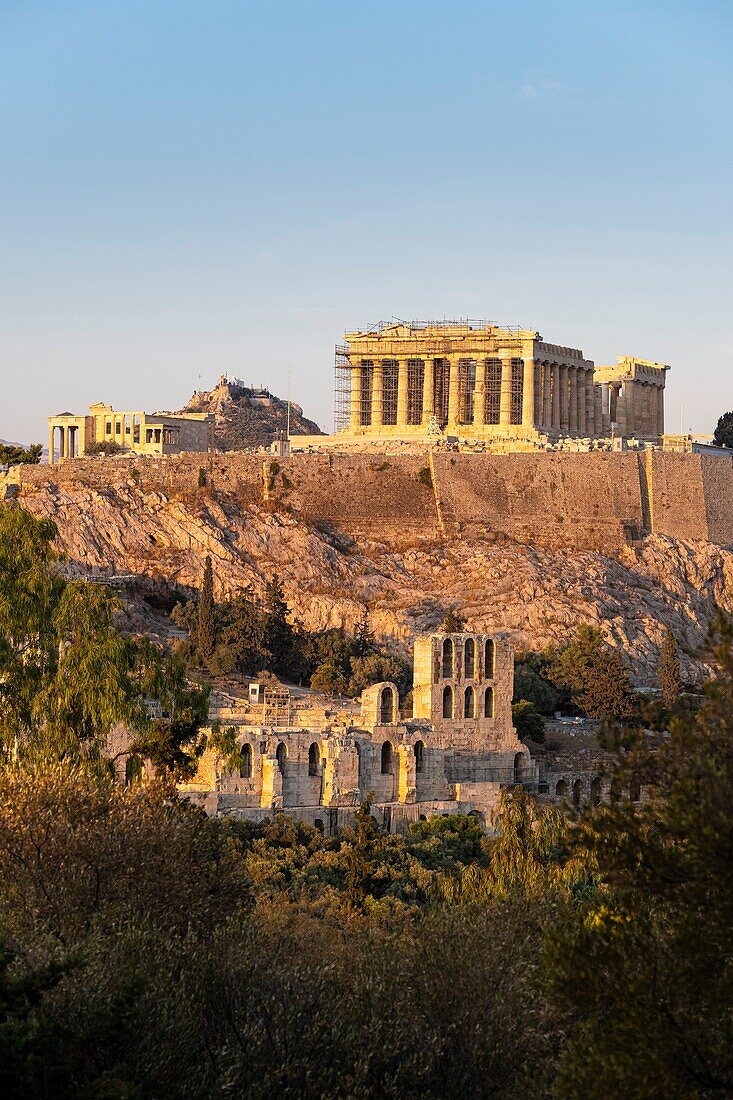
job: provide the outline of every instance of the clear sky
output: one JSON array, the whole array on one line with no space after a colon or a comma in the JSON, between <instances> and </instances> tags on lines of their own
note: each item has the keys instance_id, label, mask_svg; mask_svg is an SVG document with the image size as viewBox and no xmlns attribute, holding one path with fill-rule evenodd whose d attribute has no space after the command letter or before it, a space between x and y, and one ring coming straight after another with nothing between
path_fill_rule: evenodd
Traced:
<instances>
[{"instance_id":1,"label":"clear sky","mask_svg":"<svg viewBox=\"0 0 733 1100\"><path fill-rule=\"evenodd\" d=\"M119 408L172 409L225 372L285 395L290 367L293 398L327 429L332 421L333 346L345 332L394 315L405 319L467 316L536 328L550 341L577 346L599 364L628 353L670 363L667 423L677 431L684 400L684 428L710 433L720 412L733 408L733 317L730 268L733 239L733 4L711 0L450 0L300 0L0 0L0 438L46 441L45 416L103 400Z\"/></svg>"}]
</instances>

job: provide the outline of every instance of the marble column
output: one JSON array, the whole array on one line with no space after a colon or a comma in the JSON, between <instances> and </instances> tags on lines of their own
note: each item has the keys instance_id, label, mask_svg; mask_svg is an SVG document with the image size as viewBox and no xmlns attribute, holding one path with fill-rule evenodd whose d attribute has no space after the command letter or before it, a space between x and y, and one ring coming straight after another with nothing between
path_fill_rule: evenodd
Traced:
<instances>
[{"instance_id":1,"label":"marble column","mask_svg":"<svg viewBox=\"0 0 733 1100\"><path fill-rule=\"evenodd\" d=\"M477 427L483 427L485 422L485 386L486 360L483 356L476 359L476 369L473 412L473 424Z\"/></svg>"},{"instance_id":2,"label":"marble column","mask_svg":"<svg viewBox=\"0 0 733 1100\"><path fill-rule=\"evenodd\" d=\"M362 380L363 376L362 368L359 364L351 367L350 421L350 430L355 431L361 427Z\"/></svg>"},{"instance_id":3,"label":"marble column","mask_svg":"<svg viewBox=\"0 0 733 1100\"><path fill-rule=\"evenodd\" d=\"M563 434L567 434L569 430L570 417L569 402L569 393L568 366L562 363L559 368L560 408L560 429Z\"/></svg>"},{"instance_id":4,"label":"marble column","mask_svg":"<svg viewBox=\"0 0 733 1100\"><path fill-rule=\"evenodd\" d=\"M409 382L408 363L408 359L400 359L398 362L398 380L397 403L397 426L406 426L408 422L408 386Z\"/></svg>"},{"instance_id":5,"label":"marble column","mask_svg":"<svg viewBox=\"0 0 733 1100\"><path fill-rule=\"evenodd\" d=\"M595 388L592 371L586 371L586 430L589 437L593 437L597 434L595 413L596 409L596 401Z\"/></svg>"},{"instance_id":6,"label":"marble column","mask_svg":"<svg viewBox=\"0 0 733 1100\"><path fill-rule=\"evenodd\" d=\"M449 373L448 423L456 426L459 422L459 391L460 361L458 357L448 356Z\"/></svg>"},{"instance_id":7,"label":"marble column","mask_svg":"<svg viewBox=\"0 0 733 1100\"><path fill-rule=\"evenodd\" d=\"M49 424L48 452L48 462L51 466L54 462L54 439L55 431L53 426Z\"/></svg>"},{"instance_id":8,"label":"marble column","mask_svg":"<svg viewBox=\"0 0 733 1100\"><path fill-rule=\"evenodd\" d=\"M585 370L582 366L577 369L578 391L578 432L581 437L587 436L587 401L586 386L587 378Z\"/></svg>"},{"instance_id":9,"label":"marble column","mask_svg":"<svg viewBox=\"0 0 733 1100\"><path fill-rule=\"evenodd\" d=\"M664 387L657 387L656 397L657 403L656 430L656 434L660 437L664 435L665 427L664 421L665 417L665 409L664 405L665 391Z\"/></svg>"},{"instance_id":10,"label":"marble column","mask_svg":"<svg viewBox=\"0 0 733 1100\"><path fill-rule=\"evenodd\" d=\"M427 427L434 412L434 358L428 358L424 362L423 397L422 420L423 426Z\"/></svg>"},{"instance_id":11,"label":"marble column","mask_svg":"<svg viewBox=\"0 0 733 1100\"><path fill-rule=\"evenodd\" d=\"M371 425L381 427L383 424L383 369L382 364L375 362L373 368L372 394L371 411Z\"/></svg>"},{"instance_id":12,"label":"marble column","mask_svg":"<svg viewBox=\"0 0 733 1100\"><path fill-rule=\"evenodd\" d=\"M560 368L558 363L551 363L552 391L552 408L551 425L554 430L559 431L561 427L561 410L560 387Z\"/></svg>"},{"instance_id":13,"label":"marble column","mask_svg":"<svg viewBox=\"0 0 733 1100\"><path fill-rule=\"evenodd\" d=\"M542 423L546 430L552 426L552 398L551 375L551 366L547 361L543 365L543 400Z\"/></svg>"},{"instance_id":14,"label":"marble column","mask_svg":"<svg viewBox=\"0 0 733 1100\"><path fill-rule=\"evenodd\" d=\"M501 379L500 402L500 427L508 427L511 422L511 393L512 363L511 359L501 359Z\"/></svg>"},{"instance_id":15,"label":"marble column","mask_svg":"<svg viewBox=\"0 0 733 1100\"><path fill-rule=\"evenodd\" d=\"M578 373L576 367L570 366L568 369L569 393L569 430L571 434L577 434L578 430Z\"/></svg>"},{"instance_id":16,"label":"marble column","mask_svg":"<svg viewBox=\"0 0 733 1100\"><path fill-rule=\"evenodd\" d=\"M522 409L522 427L533 429L535 422L534 397L534 385L535 365L533 359L524 359L523 366L523 386Z\"/></svg>"}]
</instances>

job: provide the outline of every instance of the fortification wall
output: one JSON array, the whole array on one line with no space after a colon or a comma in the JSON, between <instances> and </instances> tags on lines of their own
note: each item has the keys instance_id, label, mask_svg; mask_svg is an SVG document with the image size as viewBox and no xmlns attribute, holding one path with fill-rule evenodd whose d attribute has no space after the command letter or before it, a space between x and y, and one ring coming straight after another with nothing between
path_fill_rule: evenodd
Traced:
<instances>
[{"instance_id":1,"label":"fortification wall","mask_svg":"<svg viewBox=\"0 0 733 1100\"><path fill-rule=\"evenodd\" d=\"M410 455L300 454L284 459L245 453L75 460L55 467L23 467L14 477L24 494L49 485L105 489L129 485L175 497L197 492L201 482L236 499L243 507L252 504L291 510L309 523L329 525L349 535L369 537L397 548L426 539L492 534L535 544L614 552L626 543L652 531L684 540L705 540L733 547L733 458L667 453L506 454L427 453Z\"/></svg>"}]
</instances>

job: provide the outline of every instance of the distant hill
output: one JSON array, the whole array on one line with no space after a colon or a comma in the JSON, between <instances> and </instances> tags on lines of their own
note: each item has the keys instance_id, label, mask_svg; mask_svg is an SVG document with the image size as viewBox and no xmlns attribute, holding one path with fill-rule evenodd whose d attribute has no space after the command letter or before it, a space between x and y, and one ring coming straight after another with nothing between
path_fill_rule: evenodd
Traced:
<instances>
[{"instance_id":1,"label":"distant hill","mask_svg":"<svg viewBox=\"0 0 733 1100\"><path fill-rule=\"evenodd\" d=\"M212 391L196 391L181 412L212 412L216 419L215 433L217 445L221 450L238 450L270 445L278 431L286 431L288 419L288 403L272 394L268 390L248 387L238 380L228 380L223 374ZM316 423L304 417L302 407L290 401L290 435L315 435L324 434Z\"/></svg>"}]
</instances>

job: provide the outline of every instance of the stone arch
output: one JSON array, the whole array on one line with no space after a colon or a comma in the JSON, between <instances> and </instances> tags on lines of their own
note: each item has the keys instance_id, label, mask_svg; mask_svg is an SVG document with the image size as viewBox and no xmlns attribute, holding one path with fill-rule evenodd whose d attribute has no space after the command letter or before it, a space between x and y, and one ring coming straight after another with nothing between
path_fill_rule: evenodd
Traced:
<instances>
[{"instance_id":1,"label":"stone arch","mask_svg":"<svg viewBox=\"0 0 733 1100\"><path fill-rule=\"evenodd\" d=\"M422 821L427 821L427 816L424 814L420 814L419 816L419 820Z\"/></svg>"},{"instance_id":2,"label":"stone arch","mask_svg":"<svg viewBox=\"0 0 733 1100\"><path fill-rule=\"evenodd\" d=\"M580 778L577 778L573 784L572 789L572 800L575 807L579 806L581 801L581 792L582 782Z\"/></svg>"},{"instance_id":3,"label":"stone arch","mask_svg":"<svg viewBox=\"0 0 733 1100\"><path fill-rule=\"evenodd\" d=\"M393 749L390 741L386 741L382 744L381 751L381 774L391 774L393 769L392 765Z\"/></svg>"},{"instance_id":4,"label":"stone arch","mask_svg":"<svg viewBox=\"0 0 733 1100\"><path fill-rule=\"evenodd\" d=\"M515 754L513 767L514 777L514 784L517 785L521 784L524 767L524 755L522 752Z\"/></svg>"},{"instance_id":5,"label":"stone arch","mask_svg":"<svg viewBox=\"0 0 733 1100\"><path fill-rule=\"evenodd\" d=\"M314 822L314 826L317 831L323 835L325 831L324 821L320 818L316 818Z\"/></svg>"},{"instance_id":6,"label":"stone arch","mask_svg":"<svg viewBox=\"0 0 733 1100\"><path fill-rule=\"evenodd\" d=\"M309 747L308 758L308 772L309 776L318 776L319 756L319 745L314 741Z\"/></svg>"},{"instance_id":7,"label":"stone arch","mask_svg":"<svg viewBox=\"0 0 733 1100\"><path fill-rule=\"evenodd\" d=\"M600 803L602 795L602 779L597 776L592 780L590 788L590 801L592 805L597 805Z\"/></svg>"},{"instance_id":8,"label":"stone arch","mask_svg":"<svg viewBox=\"0 0 733 1100\"><path fill-rule=\"evenodd\" d=\"M469 686L465 688L464 697L464 718L476 718L475 709L475 692L473 686Z\"/></svg>"},{"instance_id":9,"label":"stone arch","mask_svg":"<svg viewBox=\"0 0 733 1100\"><path fill-rule=\"evenodd\" d=\"M559 779L556 785L555 792L555 796L558 798L564 798L567 793L567 781L564 779Z\"/></svg>"},{"instance_id":10,"label":"stone arch","mask_svg":"<svg viewBox=\"0 0 733 1100\"><path fill-rule=\"evenodd\" d=\"M252 774L252 749L250 744L246 743L241 746L240 752L239 777L247 779L251 778Z\"/></svg>"},{"instance_id":11,"label":"stone arch","mask_svg":"<svg viewBox=\"0 0 733 1100\"><path fill-rule=\"evenodd\" d=\"M420 740L414 744L415 768L417 774L424 772L424 742Z\"/></svg>"},{"instance_id":12,"label":"stone arch","mask_svg":"<svg viewBox=\"0 0 733 1100\"><path fill-rule=\"evenodd\" d=\"M488 678L493 678L495 666L495 647L493 639L486 639L484 650L484 664L485 676Z\"/></svg>"},{"instance_id":13,"label":"stone arch","mask_svg":"<svg viewBox=\"0 0 733 1100\"><path fill-rule=\"evenodd\" d=\"M276 751L276 759L280 772L284 777L285 771L285 763L287 756L287 748L284 742L282 741L278 743Z\"/></svg>"},{"instance_id":14,"label":"stone arch","mask_svg":"<svg viewBox=\"0 0 733 1100\"><path fill-rule=\"evenodd\" d=\"M443 718L452 719L454 715L454 701L453 690L450 685L445 685L443 692L443 705L442 710L443 714Z\"/></svg>"},{"instance_id":15,"label":"stone arch","mask_svg":"<svg viewBox=\"0 0 733 1100\"><path fill-rule=\"evenodd\" d=\"M494 692L492 687L487 687L484 696L484 718L494 718Z\"/></svg>"},{"instance_id":16,"label":"stone arch","mask_svg":"<svg viewBox=\"0 0 733 1100\"><path fill-rule=\"evenodd\" d=\"M389 686L382 689L380 696L380 725L390 725L394 723L395 719L395 708L394 693L392 687Z\"/></svg>"},{"instance_id":17,"label":"stone arch","mask_svg":"<svg viewBox=\"0 0 733 1100\"><path fill-rule=\"evenodd\" d=\"M467 816L476 820L483 825L484 823L484 815L478 810L474 809L469 812Z\"/></svg>"},{"instance_id":18,"label":"stone arch","mask_svg":"<svg viewBox=\"0 0 733 1100\"><path fill-rule=\"evenodd\" d=\"M469 638L465 640L464 651L464 674L466 679L473 679L475 675L475 642L473 638Z\"/></svg>"},{"instance_id":19,"label":"stone arch","mask_svg":"<svg viewBox=\"0 0 733 1100\"><path fill-rule=\"evenodd\" d=\"M453 675L454 661L454 648L452 639L448 637L444 639L442 650L442 676L445 678L451 678Z\"/></svg>"}]
</instances>

